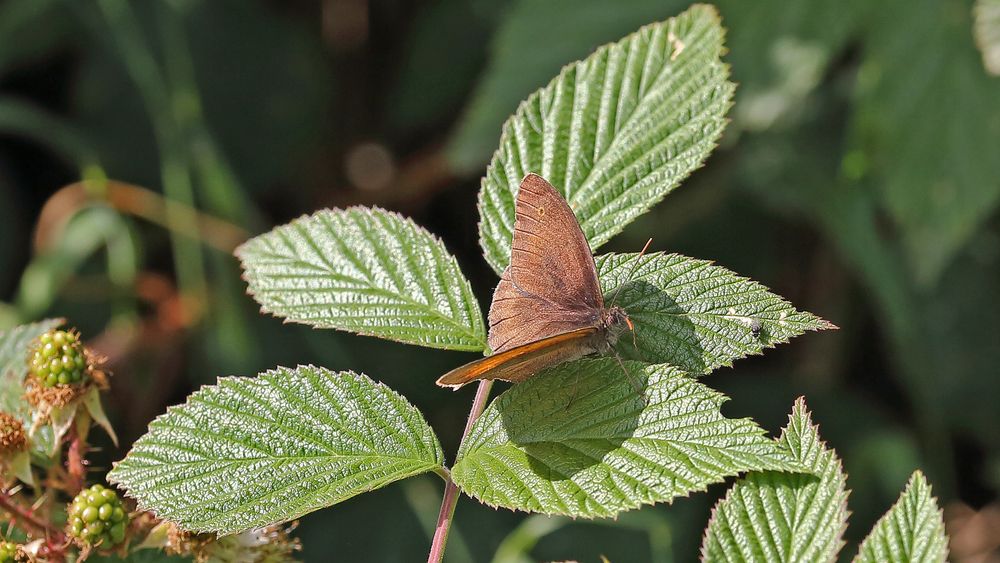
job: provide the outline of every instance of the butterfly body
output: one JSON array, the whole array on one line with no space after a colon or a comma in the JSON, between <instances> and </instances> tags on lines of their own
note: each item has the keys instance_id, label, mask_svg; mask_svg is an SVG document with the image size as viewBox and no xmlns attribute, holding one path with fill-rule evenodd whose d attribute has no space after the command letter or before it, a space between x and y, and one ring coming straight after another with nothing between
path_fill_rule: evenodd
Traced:
<instances>
[{"instance_id":1,"label":"butterfly body","mask_svg":"<svg viewBox=\"0 0 1000 563\"><path fill-rule=\"evenodd\" d=\"M540 176L528 174L521 183L516 200L510 264L501 275L490 309L488 343L494 354L455 369L439 378L438 385L456 388L477 379L496 379L515 382L523 381L544 368L592 354L604 354L610 352L622 333L633 328L626 312L618 306L605 307L591 250L572 210L555 188Z\"/></svg>"}]
</instances>

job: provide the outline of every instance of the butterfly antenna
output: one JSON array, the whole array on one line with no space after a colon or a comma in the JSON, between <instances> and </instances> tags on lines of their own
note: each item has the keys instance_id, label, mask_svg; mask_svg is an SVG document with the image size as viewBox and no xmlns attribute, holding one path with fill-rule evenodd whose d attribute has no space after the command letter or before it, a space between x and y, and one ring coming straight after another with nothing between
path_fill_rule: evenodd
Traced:
<instances>
[{"instance_id":1,"label":"butterfly antenna","mask_svg":"<svg viewBox=\"0 0 1000 563\"><path fill-rule=\"evenodd\" d=\"M652 238L649 238L644 246L636 258L636 260L631 270L624 280L615 291L611 301L611 305L614 305L622 289L632 278L640 264L640 260L647 250L652 242ZM629 324L634 336L634 330L629 321Z\"/></svg>"}]
</instances>

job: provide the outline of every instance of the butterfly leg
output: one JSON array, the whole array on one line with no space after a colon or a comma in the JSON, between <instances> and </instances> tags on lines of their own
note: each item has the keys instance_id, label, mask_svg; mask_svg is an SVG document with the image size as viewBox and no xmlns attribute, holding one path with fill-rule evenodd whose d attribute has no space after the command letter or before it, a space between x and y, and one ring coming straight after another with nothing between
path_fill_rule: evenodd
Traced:
<instances>
[{"instance_id":1,"label":"butterfly leg","mask_svg":"<svg viewBox=\"0 0 1000 563\"><path fill-rule=\"evenodd\" d=\"M569 409L571 405L575 402L579 389L579 378L580 380L579 372L576 372L575 375L574 380L570 388L571 389L570 398L566 405L565 409Z\"/></svg>"},{"instance_id":2,"label":"butterfly leg","mask_svg":"<svg viewBox=\"0 0 1000 563\"><path fill-rule=\"evenodd\" d=\"M638 395L643 399L644 403L648 406L648 399L645 394L640 382L627 370L619 354L615 352L614 356L618 362L623 372L631 385Z\"/></svg>"}]
</instances>

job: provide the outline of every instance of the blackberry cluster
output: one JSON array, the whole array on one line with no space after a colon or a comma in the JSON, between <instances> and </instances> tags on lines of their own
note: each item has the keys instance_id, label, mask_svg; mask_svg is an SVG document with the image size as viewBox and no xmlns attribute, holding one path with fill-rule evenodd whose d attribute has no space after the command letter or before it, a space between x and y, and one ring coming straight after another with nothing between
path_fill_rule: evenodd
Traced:
<instances>
[{"instance_id":1,"label":"blackberry cluster","mask_svg":"<svg viewBox=\"0 0 1000 563\"><path fill-rule=\"evenodd\" d=\"M53 329L39 337L36 347L30 358L31 370L41 384L47 387L52 387L58 384L65 385L70 384L77 385L83 383L87 376L87 359L84 347L76 333L67 331Z\"/></svg>"},{"instance_id":2,"label":"blackberry cluster","mask_svg":"<svg viewBox=\"0 0 1000 563\"><path fill-rule=\"evenodd\" d=\"M0 541L0 563L14 563L16 560L17 550L17 546L14 542Z\"/></svg>"},{"instance_id":3,"label":"blackberry cluster","mask_svg":"<svg viewBox=\"0 0 1000 563\"><path fill-rule=\"evenodd\" d=\"M85 544L93 546L104 545L108 547L119 544L124 540L128 519L118 495L113 491L99 484L95 484L79 493L69 506L67 527L70 534Z\"/></svg>"}]
</instances>

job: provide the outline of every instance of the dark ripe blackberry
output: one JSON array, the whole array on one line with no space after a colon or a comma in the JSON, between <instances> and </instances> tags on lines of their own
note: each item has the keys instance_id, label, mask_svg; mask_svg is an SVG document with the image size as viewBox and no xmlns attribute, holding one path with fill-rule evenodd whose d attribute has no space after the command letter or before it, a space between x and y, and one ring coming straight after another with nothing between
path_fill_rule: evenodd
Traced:
<instances>
[{"instance_id":1,"label":"dark ripe blackberry","mask_svg":"<svg viewBox=\"0 0 1000 563\"><path fill-rule=\"evenodd\" d=\"M110 547L123 542L128 524L128 516L125 512L121 500L115 492L99 484L95 484L79 493L69 505L68 511L67 532L85 545Z\"/></svg>"},{"instance_id":2,"label":"dark ripe blackberry","mask_svg":"<svg viewBox=\"0 0 1000 563\"><path fill-rule=\"evenodd\" d=\"M72 331L66 331L53 329L39 337L29 359L31 372L43 386L52 387L58 384L63 385L78 385L84 383L88 376L88 361L85 349L77 334Z\"/></svg>"}]
</instances>

